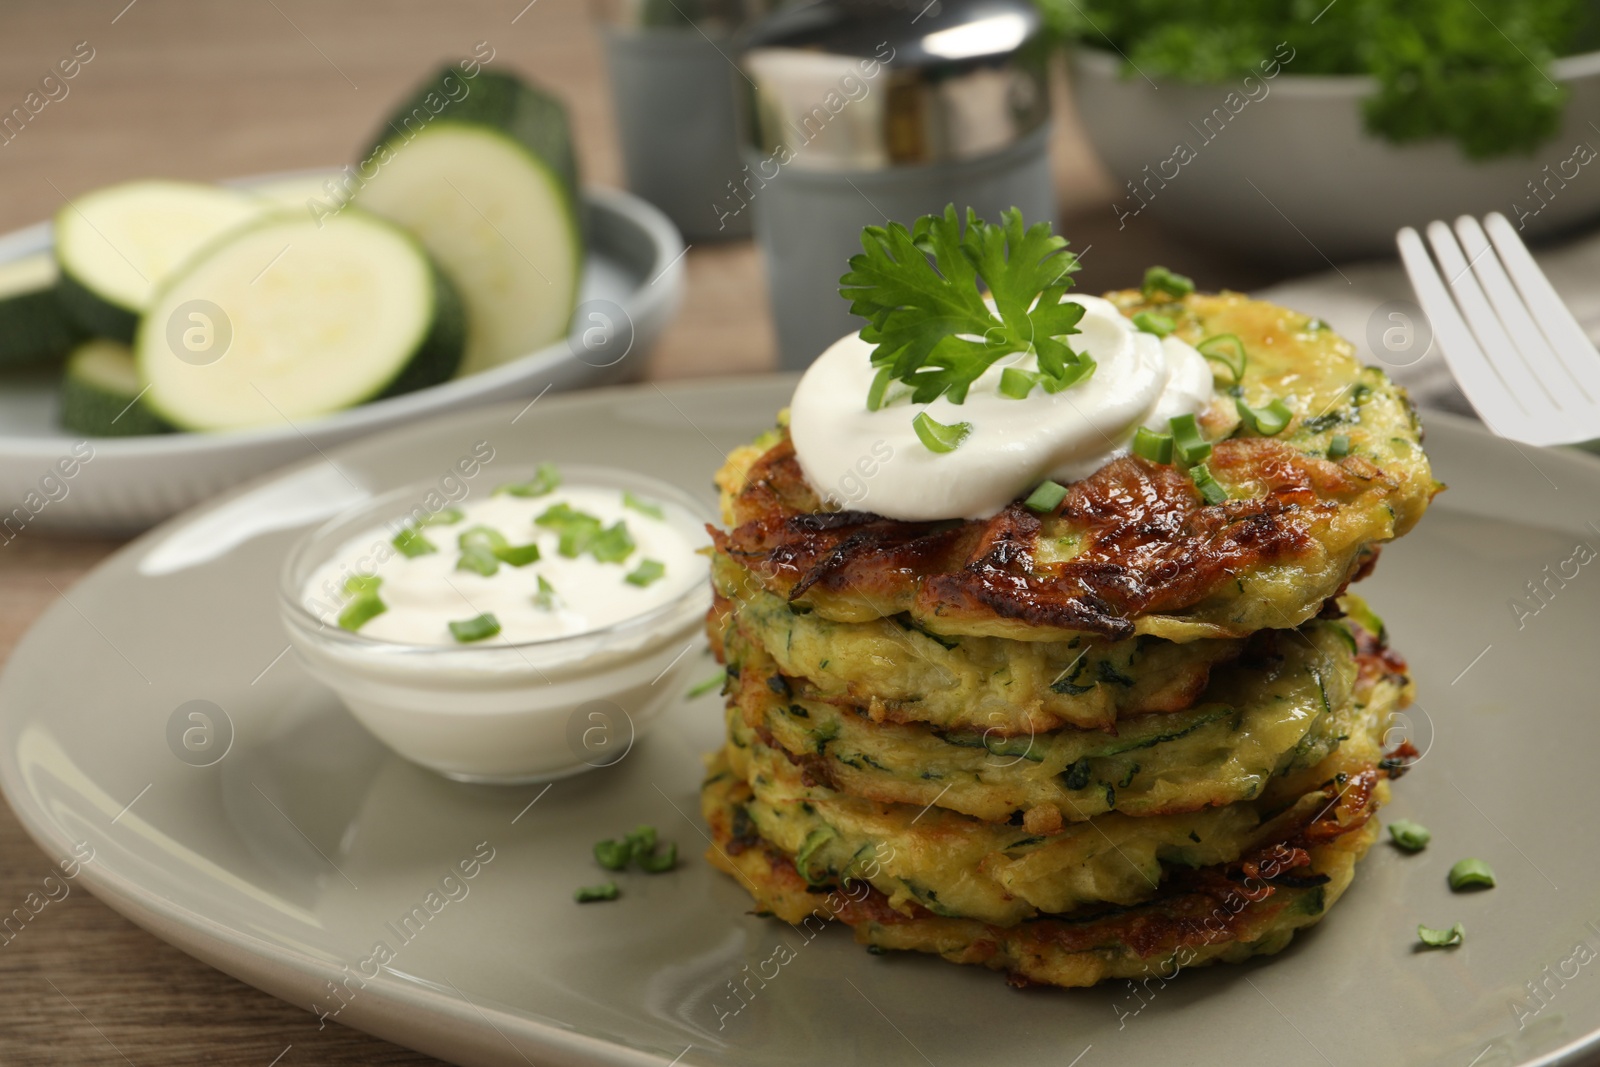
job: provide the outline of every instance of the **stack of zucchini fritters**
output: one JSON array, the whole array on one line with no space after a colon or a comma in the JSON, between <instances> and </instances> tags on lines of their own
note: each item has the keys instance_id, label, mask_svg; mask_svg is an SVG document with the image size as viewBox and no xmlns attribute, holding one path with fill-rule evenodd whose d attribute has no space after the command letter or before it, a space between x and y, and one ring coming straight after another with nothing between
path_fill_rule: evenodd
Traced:
<instances>
[{"instance_id":1,"label":"stack of zucchini fritters","mask_svg":"<svg viewBox=\"0 0 1600 1067\"><path fill-rule=\"evenodd\" d=\"M1313 319L1233 294L1149 300L1132 291L1110 296L1129 315L1148 309L1174 320L1186 341L1234 334L1249 360L1217 368L1215 401L1198 421L1213 449L1207 465L1230 499L1208 505L1181 467L1125 456L1069 487L1064 501L1042 515L1016 503L988 521L900 522L826 503L804 477L784 427L733 454L720 474L726 529L714 532L712 643L727 665L728 744L712 758L702 806L715 840L709 859L740 878L763 910L794 924L813 916L845 922L869 948L918 950L1007 971L1014 981L1076 986L1276 952L1333 906L1378 831L1374 815L1410 752L1382 748L1391 714L1410 699L1404 662L1387 650L1381 624L1345 586L1371 569L1381 544L1410 530L1436 490L1409 401L1378 369L1360 367L1347 343ZM1235 401L1263 405L1278 397L1295 412L1288 428L1269 438L1244 427Z\"/></svg>"}]
</instances>

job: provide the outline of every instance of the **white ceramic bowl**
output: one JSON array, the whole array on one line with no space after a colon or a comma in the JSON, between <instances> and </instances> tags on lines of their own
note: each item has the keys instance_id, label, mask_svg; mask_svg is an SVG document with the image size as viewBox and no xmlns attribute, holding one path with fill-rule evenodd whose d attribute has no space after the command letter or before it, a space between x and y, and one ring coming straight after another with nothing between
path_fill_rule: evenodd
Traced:
<instances>
[{"instance_id":1,"label":"white ceramic bowl","mask_svg":"<svg viewBox=\"0 0 1600 1067\"><path fill-rule=\"evenodd\" d=\"M1119 55L1081 47L1070 56L1074 102L1090 140L1117 185L1117 199L1104 210L1124 228L1155 223L1179 235L1293 269L1318 269L1353 258L1393 255L1397 228L1494 210L1523 223L1525 236L1538 238L1600 217L1599 159L1582 166L1571 161L1577 144L1600 146L1600 134L1589 121L1600 117L1600 52L1562 58L1553 65L1553 76L1571 91L1561 132L1529 156L1514 155L1483 162L1468 161L1454 144L1445 140L1400 146L1366 133L1360 102L1377 91L1372 77L1295 75L1291 60L1274 79L1243 83L1196 85L1123 76ZM1558 175L1541 200L1529 186L1546 181L1545 165ZM1179 144L1194 150L1189 162L1170 163ZM1132 182L1146 198L1143 207L1127 184ZM1228 118L1204 125L1217 108ZM1234 92L1236 115L1224 102Z\"/></svg>"},{"instance_id":2,"label":"white ceramic bowl","mask_svg":"<svg viewBox=\"0 0 1600 1067\"><path fill-rule=\"evenodd\" d=\"M529 642L439 646L401 644L363 636L328 624L305 604L305 586L316 570L362 532L408 515L438 484L429 482L394 490L346 512L304 537L288 556L280 577L280 613L291 641L312 674L335 691L358 721L400 755L455 780L512 785L560 778L619 761L671 699L684 694L688 672L703 663L689 651L700 641L710 597L708 581L694 582L673 601L617 624L577 635ZM695 530L710 518L703 506L675 487L646 476L609 468L561 465L567 483L628 490L661 504L673 524ZM526 480L531 469L496 472L501 481Z\"/></svg>"}]
</instances>

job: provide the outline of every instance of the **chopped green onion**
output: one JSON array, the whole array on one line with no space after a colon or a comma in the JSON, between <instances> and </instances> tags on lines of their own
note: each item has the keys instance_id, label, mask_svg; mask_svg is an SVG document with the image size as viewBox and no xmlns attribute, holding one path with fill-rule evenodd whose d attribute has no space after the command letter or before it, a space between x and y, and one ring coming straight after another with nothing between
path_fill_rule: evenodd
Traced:
<instances>
[{"instance_id":1,"label":"chopped green onion","mask_svg":"<svg viewBox=\"0 0 1600 1067\"><path fill-rule=\"evenodd\" d=\"M625 507L636 511L649 517L659 520L665 520L665 514L662 508L658 505L640 498L625 489L622 494L622 502Z\"/></svg>"},{"instance_id":2,"label":"chopped green onion","mask_svg":"<svg viewBox=\"0 0 1600 1067\"><path fill-rule=\"evenodd\" d=\"M1097 365L1093 359L1086 354L1078 354L1078 361L1065 365L1060 375L1041 374L1040 383L1048 394L1058 393L1090 377L1096 369Z\"/></svg>"},{"instance_id":3,"label":"chopped green onion","mask_svg":"<svg viewBox=\"0 0 1600 1067\"><path fill-rule=\"evenodd\" d=\"M1254 408L1246 404L1242 398L1236 398L1235 404L1241 419L1251 430L1263 436L1273 436L1283 431L1289 424L1294 415L1282 399L1274 399L1264 407Z\"/></svg>"},{"instance_id":4,"label":"chopped green onion","mask_svg":"<svg viewBox=\"0 0 1600 1067\"><path fill-rule=\"evenodd\" d=\"M346 603L339 615L337 621L340 628L356 632L368 621L386 611L387 607L375 591L363 591Z\"/></svg>"},{"instance_id":5,"label":"chopped green onion","mask_svg":"<svg viewBox=\"0 0 1600 1067\"><path fill-rule=\"evenodd\" d=\"M632 857L636 860L641 856L647 854L654 849L657 839L657 829L649 824L644 824L626 834L624 839L630 847Z\"/></svg>"},{"instance_id":6,"label":"chopped green onion","mask_svg":"<svg viewBox=\"0 0 1600 1067\"><path fill-rule=\"evenodd\" d=\"M501 485L494 490L492 495L509 495L521 498L529 498L547 495L560 486L561 480L558 470L553 464L545 463L539 465L533 477L526 482Z\"/></svg>"},{"instance_id":7,"label":"chopped green onion","mask_svg":"<svg viewBox=\"0 0 1600 1067\"><path fill-rule=\"evenodd\" d=\"M1423 944L1429 947L1452 947L1460 945L1464 937L1464 925L1458 922L1447 930L1430 928L1424 925L1419 925L1417 929L1418 937Z\"/></svg>"},{"instance_id":8,"label":"chopped green onion","mask_svg":"<svg viewBox=\"0 0 1600 1067\"><path fill-rule=\"evenodd\" d=\"M498 550L507 546L506 539L497 531L482 525L476 525L458 535L458 546L461 552L455 569L474 572L486 577L492 576L498 572L500 560Z\"/></svg>"},{"instance_id":9,"label":"chopped green onion","mask_svg":"<svg viewBox=\"0 0 1600 1067\"><path fill-rule=\"evenodd\" d=\"M1177 325L1168 317L1144 311L1135 314L1132 318L1132 322L1138 330L1155 335L1159 338L1164 338L1172 333Z\"/></svg>"},{"instance_id":10,"label":"chopped green onion","mask_svg":"<svg viewBox=\"0 0 1600 1067\"><path fill-rule=\"evenodd\" d=\"M540 559L540 550L535 542L513 547L501 533L489 527L480 525L465 530L458 538L458 545L462 551L462 558L458 562L457 569L473 570L486 576L496 573L498 561L517 567L521 567Z\"/></svg>"},{"instance_id":11,"label":"chopped green onion","mask_svg":"<svg viewBox=\"0 0 1600 1067\"><path fill-rule=\"evenodd\" d=\"M597 886L581 887L575 891L574 898L578 903L609 901L615 900L620 895L620 891L615 882L608 882Z\"/></svg>"},{"instance_id":12,"label":"chopped green onion","mask_svg":"<svg viewBox=\"0 0 1600 1067\"><path fill-rule=\"evenodd\" d=\"M1448 884L1453 891L1471 888L1491 888L1496 885L1495 876L1487 864L1477 858L1465 858L1453 865L1448 874Z\"/></svg>"},{"instance_id":13,"label":"chopped green onion","mask_svg":"<svg viewBox=\"0 0 1600 1067\"><path fill-rule=\"evenodd\" d=\"M964 421L949 425L938 423L925 412L921 412L913 419L913 428L920 441L931 451L937 453L948 453L957 449L972 432L972 424Z\"/></svg>"},{"instance_id":14,"label":"chopped green onion","mask_svg":"<svg viewBox=\"0 0 1600 1067\"><path fill-rule=\"evenodd\" d=\"M1417 852L1423 850L1431 839L1431 832L1420 824L1409 820L1398 819L1387 825L1390 835L1396 845L1408 852Z\"/></svg>"},{"instance_id":15,"label":"chopped green onion","mask_svg":"<svg viewBox=\"0 0 1600 1067\"><path fill-rule=\"evenodd\" d=\"M656 874L668 872L675 868L677 861L677 844L668 842L660 852L653 851L641 856L636 854L635 859L639 867L648 873Z\"/></svg>"},{"instance_id":16,"label":"chopped green onion","mask_svg":"<svg viewBox=\"0 0 1600 1067\"><path fill-rule=\"evenodd\" d=\"M547 611L554 609L558 598L554 588L541 574L537 579L538 591L532 599L535 606Z\"/></svg>"},{"instance_id":17,"label":"chopped green onion","mask_svg":"<svg viewBox=\"0 0 1600 1067\"><path fill-rule=\"evenodd\" d=\"M665 567L663 563L652 559L643 559L634 570L625 576L625 582L640 587L645 587L662 578L665 572Z\"/></svg>"},{"instance_id":18,"label":"chopped green onion","mask_svg":"<svg viewBox=\"0 0 1600 1067\"><path fill-rule=\"evenodd\" d=\"M619 871L626 868L632 853L632 847L627 841L607 840L598 841L593 847L593 853L596 860L603 868L614 871Z\"/></svg>"},{"instance_id":19,"label":"chopped green onion","mask_svg":"<svg viewBox=\"0 0 1600 1067\"><path fill-rule=\"evenodd\" d=\"M1206 459L1212 451L1212 445L1201 436L1194 414L1185 414L1170 419L1169 424L1175 453L1183 462L1191 464L1198 463Z\"/></svg>"},{"instance_id":20,"label":"chopped green onion","mask_svg":"<svg viewBox=\"0 0 1600 1067\"><path fill-rule=\"evenodd\" d=\"M590 546L591 553L597 561L621 563L635 550L636 545L625 524L621 520L606 528L595 537Z\"/></svg>"},{"instance_id":21,"label":"chopped green onion","mask_svg":"<svg viewBox=\"0 0 1600 1067\"><path fill-rule=\"evenodd\" d=\"M1174 443L1173 435L1154 432L1144 427L1138 427L1132 445L1132 450L1135 455L1157 464L1170 464L1172 460Z\"/></svg>"},{"instance_id":22,"label":"chopped green onion","mask_svg":"<svg viewBox=\"0 0 1600 1067\"><path fill-rule=\"evenodd\" d=\"M391 543L401 554L408 558L414 558L438 552L437 547L429 541L414 527L406 527L394 536Z\"/></svg>"},{"instance_id":23,"label":"chopped green onion","mask_svg":"<svg viewBox=\"0 0 1600 1067\"><path fill-rule=\"evenodd\" d=\"M1242 340L1235 334L1219 334L1204 339L1194 346L1207 360L1219 363L1228 370L1235 384L1241 384L1249 361ZM1232 346L1234 351L1231 355L1222 349Z\"/></svg>"},{"instance_id":24,"label":"chopped green onion","mask_svg":"<svg viewBox=\"0 0 1600 1067\"><path fill-rule=\"evenodd\" d=\"M558 553L567 558L575 558L588 549L593 540L601 533L602 524L597 517L577 510L562 502L548 508L534 520L535 524L555 532L559 535Z\"/></svg>"},{"instance_id":25,"label":"chopped green onion","mask_svg":"<svg viewBox=\"0 0 1600 1067\"><path fill-rule=\"evenodd\" d=\"M501 632L501 625L492 613L484 613L468 620L448 622L448 628L458 643L471 643L494 637Z\"/></svg>"},{"instance_id":26,"label":"chopped green onion","mask_svg":"<svg viewBox=\"0 0 1600 1067\"><path fill-rule=\"evenodd\" d=\"M891 366L884 366L878 370L869 388L867 399L867 411L878 411L883 405L884 399L888 386L893 379L893 371Z\"/></svg>"},{"instance_id":27,"label":"chopped green onion","mask_svg":"<svg viewBox=\"0 0 1600 1067\"><path fill-rule=\"evenodd\" d=\"M449 525L459 522L464 518L464 512L460 509L452 506L427 514L417 521L417 526Z\"/></svg>"},{"instance_id":28,"label":"chopped green onion","mask_svg":"<svg viewBox=\"0 0 1600 1067\"><path fill-rule=\"evenodd\" d=\"M1218 483L1204 463L1199 463L1191 467L1189 471L1190 476L1196 488L1208 504L1214 505L1223 503L1229 499L1226 489Z\"/></svg>"},{"instance_id":29,"label":"chopped green onion","mask_svg":"<svg viewBox=\"0 0 1600 1067\"><path fill-rule=\"evenodd\" d=\"M496 574L499 568L499 561L493 553L485 550L475 548L464 551L459 555L455 569L474 572L486 577L490 577Z\"/></svg>"},{"instance_id":30,"label":"chopped green onion","mask_svg":"<svg viewBox=\"0 0 1600 1067\"><path fill-rule=\"evenodd\" d=\"M1181 299L1195 291L1194 282L1189 277L1174 273L1164 266L1157 265L1147 269L1144 275L1141 290L1143 296L1147 299L1158 293L1177 299Z\"/></svg>"},{"instance_id":31,"label":"chopped green onion","mask_svg":"<svg viewBox=\"0 0 1600 1067\"><path fill-rule=\"evenodd\" d=\"M1329 443L1326 454L1329 459L1334 460L1342 459L1350 453L1350 442L1348 436L1341 434L1333 436Z\"/></svg>"},{"instance_id":32,"label":"chopped green onion","mask_svg":"<svg viewBox=\"0 0 1600 1067\"><path fill-rule=\"evenodd\" d=\"M1067 489L1058 483L1047 480L1032 492L1024 502L1024 506L1031 511L1042 514L1054 512L1067 495Z\"/></svg>"},{"instance_id":33,"label":"chopped green onion","mask_svg":"<svg viewBox=\"0 0 1600 1067\"><path fill-rule=\"evenodd\" d=\"M353 574L348 577L344 585L344 593L351 595L376 592L384 580L376 575L367 575Z\"/></svg>"},{"instance_id":34,"label":"chopped green onion","mask_svg":"<svg viewBox=\"0 0 1600 1067\"><path fill-rule=\"evenodd\" d=\"M720 688L725 682L727 678L727 670L722 670L691 687L686 694L687 698L693 699Z\"/></svg>"},{"instance_id":35,"label":"chopped green onion","mask_svg":"<svg viewBox=\"0 0 1600 1067\"><path fill-rule=\"evenodd\" d=\"M514 567L521 567L540 559L540 551L536 543L531 542L524 545L516 546L508 545L496 551L497 558Z\"/></svg>"},{"instance_id":36,"label":"chopped green onion","mask_svg":"<svg viewBox=\"0 0 1600 1067\"><path fill-rule=\"evenodd\" d=\"M1035 373L1015 368L1005 368L1002 373L998 389L1001 395L1018 400L1025 399L1040 382L1041 376Z\"/></svg>"}]
</instances>

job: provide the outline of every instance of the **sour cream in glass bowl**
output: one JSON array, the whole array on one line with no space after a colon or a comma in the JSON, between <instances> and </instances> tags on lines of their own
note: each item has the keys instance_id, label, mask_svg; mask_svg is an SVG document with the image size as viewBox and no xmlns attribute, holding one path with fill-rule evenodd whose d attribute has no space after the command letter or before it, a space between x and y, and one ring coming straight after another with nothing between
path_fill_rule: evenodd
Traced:
<instances>
[{"instance_id":1,"label":"sour cream in glass bowl","mask_svg":"<svg viewBox=\"0 0 1600 1067\"><path fill-rule=\"evenodd\" d=\"M331 687L363 725L402 756L456 780L510 784L554 779L615 762L685 684L702 657L693 654L709 604L704 527L711 513L687 494L656 479L612 468L545 465L516 472L491 493L439 507L433 482L401 488L368 501L308 535L290 552L280 579L280 612L292 643L314 676Z\"/></svg>"}]
</instances>

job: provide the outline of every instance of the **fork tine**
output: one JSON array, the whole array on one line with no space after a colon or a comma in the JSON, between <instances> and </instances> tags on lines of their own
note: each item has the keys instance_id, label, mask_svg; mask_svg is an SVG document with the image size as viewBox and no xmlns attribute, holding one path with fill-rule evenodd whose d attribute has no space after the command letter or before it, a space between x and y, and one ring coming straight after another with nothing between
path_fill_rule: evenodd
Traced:
<instances>
[{"instance_id":1,"label":"fork tine","mask_svg":"<svg viewBox=\"0 0 1600 1067\"><path fill-rule=\"evenodd\" d=\"M1587 396L1592 400L1600 397L1600 355L1564 302L1555 291L1509 222L1502 214L1495 212L1486 216L1485 227L1501 260L1514 282L1534 321L1544 334L1556 356L1574 379L1583 383Z\"/></svg>"},{"instance_id":2,"label":"fork tine","mask_svg":"<svg viewBox=\"0 0 1600 1067\"><path fill-rule=\"evenodd\" d=\"M1556 410L1555 400L1536 377L1508 359L1516 350L1491 306L1452 230L1444 222L1436 221L1428 225L1427 236L1442 275L1459 309L1504 388L1515 398L1522 412L1531 420L1537 417L1541 424L1545 423L1548 413Z\"/></svg>"},{"instance_id":3,"label":"fork tine","mask_svg":"<svg viewBox=\"0 0 1600 1067\"><path fill-rule=\"evenodd\" d=\"M1406 226L1397 235L1397 244L1417 298L1433 329L1436 341L1451 371L1478 413L1495 433L1523 440L1534 425L1494 366L1489 362L1457 308L1417 231Z\"/></svg>"},{"instance_id":4,"label":"fork tine","mask_svg":"<svg viewBox=\"0 0 1600 1067\"><path fill-rule=\"evenodd\" d=\"M1574 376L1551 348L1512 284L1478 221L1468 215L1457 220L1455 229L1463 249L1471 258L1473 271L1490 302L1514 348L1507 348L1505 363L1511 364L1514 354L1533 378L1540 383L1553 406L1551 432L1559 431L1567 439L1572 432L1579 434L1586 415L1593 421L1594 405L1592 396L1583 382ZM1595 369L1600 372L1600 361L1596 361Z\"/></svg>"}]
</instances>

